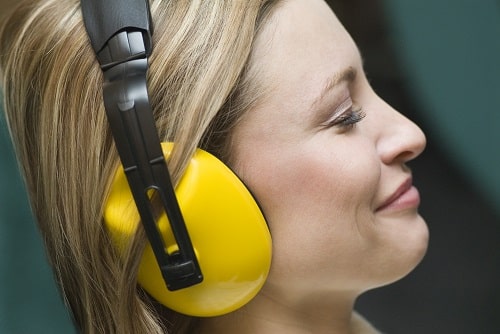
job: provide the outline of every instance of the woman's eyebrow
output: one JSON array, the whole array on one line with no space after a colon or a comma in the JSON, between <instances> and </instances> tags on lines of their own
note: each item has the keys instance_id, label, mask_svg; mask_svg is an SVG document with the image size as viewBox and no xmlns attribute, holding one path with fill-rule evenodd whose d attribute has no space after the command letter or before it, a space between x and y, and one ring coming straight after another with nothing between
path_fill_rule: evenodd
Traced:
<instances>
[{"instance_id":1,"label":"woman's eyebrow","mask_svg":"<svg viewBox=\"0 0 500 334\"><path fill-rule=\"evenodd\" d=\"M324 98L330 91L341 83L346 82L349 84L353 82L357 75L357 70L351 66L343 70L334 74L326 80L325 84L318 97L314 99L313 103L311 105L311 110L315 109L317 105L321 103Z\"/></svg>"}]
</instances>

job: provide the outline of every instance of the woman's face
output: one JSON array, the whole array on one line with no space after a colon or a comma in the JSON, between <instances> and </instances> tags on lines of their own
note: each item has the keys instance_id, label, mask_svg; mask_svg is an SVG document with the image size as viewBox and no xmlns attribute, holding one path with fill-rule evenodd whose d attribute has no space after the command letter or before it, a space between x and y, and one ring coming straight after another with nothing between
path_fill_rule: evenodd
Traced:
<instances>
[{"instance_id":1,"label":"woman's face","mask_svg":"<svg viewBox=\"0 0 500 334\"><path fill-rule=\"evenodd\" d=\"M259 80L269 91L260 104L248 112L235 129L232 166L256 197L267 219L273 239L273 263L267 284L289 292L342 290L359 292L394 281L408 273L421 259L427 247L428 231L424 221L417 212L419 201L418 192L411 185L411 172L404 164L421 153L426 143L424 135L418 127L384 102L371 88L364 74L358 49L335 15L322 0L294 0L284 2L258 37L253 60L259 72Z\"/></svg>"}]
</instances>

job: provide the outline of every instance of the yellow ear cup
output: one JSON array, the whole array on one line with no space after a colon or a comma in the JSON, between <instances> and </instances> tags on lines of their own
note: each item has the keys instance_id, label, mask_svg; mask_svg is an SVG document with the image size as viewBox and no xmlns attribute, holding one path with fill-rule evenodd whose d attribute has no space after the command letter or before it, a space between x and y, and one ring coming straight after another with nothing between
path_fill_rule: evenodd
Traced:
<instances>
[{"instance_id":1,"label":"yellow ear cup","mask_svg":"<svg viewBox=\"0 0 500 334\"><path fill-rule=\"evenodd\" d=\"M171 292L167 289L150 246L146 247L142 258L138 275L139 284L158 301L167 307L183 314L202 317L221 315L236 310L252 299L258 292L266 280L271 261L271 237L265 220L256 202L248 190L233 172L219 160L205 151L198 149L192 159L176 190L176 195L196 254L204 277L202 283L183 289ZM123 169L118 168L105 206L104 219L116 247L120 250L131 240L139 223L139 216L126 180ZM173 253L177 249L166 215L164 213L157 222L165 243L167 253ZM166 158L170 153L173 145L169 143L161 143Z\"/></svg>"}]
</instances>

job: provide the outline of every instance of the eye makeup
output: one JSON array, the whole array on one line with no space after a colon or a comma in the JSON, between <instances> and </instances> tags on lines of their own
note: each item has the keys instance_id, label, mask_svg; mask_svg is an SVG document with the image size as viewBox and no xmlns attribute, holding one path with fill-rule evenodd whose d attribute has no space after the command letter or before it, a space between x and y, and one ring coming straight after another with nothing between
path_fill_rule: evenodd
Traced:
<instances>
[{"instance_id":1,"label":"eye makeup","mask_svg":"<svg viewBox=\"0 0 500 334\"><path fill-rule=\"evenodd\" d=\"M355 106L350 96L348 96L334 111L330 117L320 125L325 128L330 128L335 126L339 127L342 132L349 130L354 127L354 125L363 119L366 115L359 106Z\"/></svg>"}]
</instances>

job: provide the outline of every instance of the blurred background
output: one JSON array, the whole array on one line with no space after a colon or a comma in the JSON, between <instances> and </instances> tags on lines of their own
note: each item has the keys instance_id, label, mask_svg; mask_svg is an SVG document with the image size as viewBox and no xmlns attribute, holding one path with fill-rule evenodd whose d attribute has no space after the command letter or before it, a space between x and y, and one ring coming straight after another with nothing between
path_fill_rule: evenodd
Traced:
<instances>
[{"instance_id":1,"label":"blurred background","mask_svg":"<svg viewBox=\"0 0 500 334\"><path fill-rule=\"evenodd\" d=\"M427 220L431 234L428 254L414 272L399 282L367 293L358 300L357 308L382 331L387 334L500 333L500 289L497 285L500 280L500 114L500 0L330 0L330 4L356 41L364 57L366 72L375 90L387 101L422 127L428 136L428 147L422 156L411 164L415 175L415 182L422 195L421 213ZM62 302L47 262L40 237L31 216L2 114L0 124L0 333L74 333L69 315ZM13 5L16 0L0 0L0 20Z\"/></svg>"}]
</instances>

